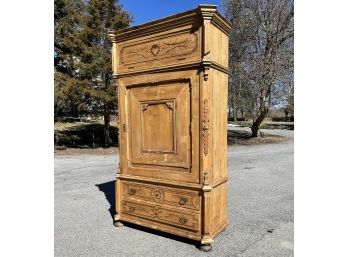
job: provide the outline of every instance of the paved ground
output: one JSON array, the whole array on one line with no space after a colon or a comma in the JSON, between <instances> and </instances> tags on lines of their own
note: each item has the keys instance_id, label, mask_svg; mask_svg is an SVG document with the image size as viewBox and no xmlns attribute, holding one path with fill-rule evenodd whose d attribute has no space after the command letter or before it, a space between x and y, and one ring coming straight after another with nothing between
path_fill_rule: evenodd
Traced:
<instances>
[{"instance_id":1,"label":"paved ground","mask_svg":"<svg viewBox=\"0 0 348 257\"><path fill-rule=\"evenodd\" d=\"M111 215L113 202L113 180L119 156L108 155L102 156L56 156L55 161L55 256L66 256L70 257L79 256L110 256L114 257L129 256L133 257L142 256L174 257L205 256L271 257L284 257L293 256L293 160L293 131L265 130L265 132L289 136L290 140L277 144L249 146L234 146L228 148L229 179L228 206L230 224L227 230L217 237L212 251L208 253L201 252L191 243L184 239L166 236L136 227L130 227L114 228Z\"/></svg>"}]
</instances>

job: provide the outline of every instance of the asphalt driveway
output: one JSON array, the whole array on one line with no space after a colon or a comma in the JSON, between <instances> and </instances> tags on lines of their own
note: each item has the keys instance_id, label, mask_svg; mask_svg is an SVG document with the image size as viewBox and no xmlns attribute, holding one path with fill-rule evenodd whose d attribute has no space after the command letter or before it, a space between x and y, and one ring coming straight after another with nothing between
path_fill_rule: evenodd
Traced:
<instances>
[{"instance_id":1,"label":"asphalt driveway","mask_svg":"<svg viewBox=\"0 0 348 257\"><path fill-rule=\"evenodd\" d=\"M264 130L264 132L288 136L289 140L281 143L250 146L233 146L228 148L229 189L228 196L229 225L226 231L220 234L215 240L212 251L207 253L201 252L188 240L153 231L135 226L127 226L120 228L115 228L112 221L113 203L114 177L118 161L118 155L89 155L55 156L55 256L66 256L70 257L79 256L108 256L117 257L126 256L137 257L151 256L166 257L193 256L284 257L293 256L293 220L294 216L293 197L293 131L279 130Z\"/></svg>"}]
</instances>

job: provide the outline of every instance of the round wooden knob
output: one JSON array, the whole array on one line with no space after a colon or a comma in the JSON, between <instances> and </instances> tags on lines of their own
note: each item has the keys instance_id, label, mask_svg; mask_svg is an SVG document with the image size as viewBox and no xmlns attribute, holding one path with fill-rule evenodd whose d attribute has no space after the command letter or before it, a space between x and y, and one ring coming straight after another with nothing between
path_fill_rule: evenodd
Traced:
<instances>
[{"instance_id":1,"label":"round wooden knob","mask_svg":"<svg viewBox=\"0 0 348 257\"><path fill-rule=\"evenodd\" d=\"M185 205L187 202L187 198L180 198L179 203L181 205Z\"/></svg>"},{"instance_id":2,"label":"round wooden knob","mask_svg":"<svg viewBox=\"0 0 348 257\"><path fill-rule=\"evenodd\" d=\"M188 220L184 218L180 218L179 220L180 224L185 224L187 221Z\"/></svg>"}]
</instances>

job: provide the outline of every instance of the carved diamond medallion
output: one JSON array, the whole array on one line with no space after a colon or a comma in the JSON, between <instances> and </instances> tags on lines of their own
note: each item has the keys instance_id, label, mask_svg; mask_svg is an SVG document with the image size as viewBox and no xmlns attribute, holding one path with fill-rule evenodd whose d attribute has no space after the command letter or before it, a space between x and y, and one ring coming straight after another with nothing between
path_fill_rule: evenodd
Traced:
<instances>
[{"instance_id":1,"label":"carved diamond medallion","mask_svg":"<svg viewBox=\"0 0 348 257\"><path fill-rule=\"evenodd\" d=\"M151 48L151 52L155 57L157 55L160 50L160 47L156 44L152 46Z\"/></svg>"}]
</instances>

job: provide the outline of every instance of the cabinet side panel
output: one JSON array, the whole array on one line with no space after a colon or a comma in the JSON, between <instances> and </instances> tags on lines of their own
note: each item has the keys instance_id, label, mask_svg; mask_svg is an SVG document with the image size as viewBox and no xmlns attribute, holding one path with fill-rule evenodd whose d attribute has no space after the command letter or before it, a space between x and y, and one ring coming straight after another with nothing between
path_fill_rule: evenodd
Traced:
<instances>
[{"instance_id":1,"label":"cabinet side panel","mask_svg":"<svg viewBox=\"0 0 348 257\"><path fill-rule=\"evenodd\" d=\"M210 221L210 225L211 237L213 238L219 234L227 225L228 224L227 209L227 182L226 182L222 184L221 184L213 189L210 193L211 193L211 204Z\"/></svg>"},{"instance_id":2,"label":"cabinet side panel","mask_svg":"<svg viewBox=\"0 0 348 257\"><path fill-rule=\"evenodd\" d=\"M211 60L225 67L228 67L228 36L219 29L213 25L211 25L210 29L211 31L211 35L213 36L208 36L212 39L211 42L211 46L210 44L211 49L210 56Z\"/></svg>"},{"instance_id":3,"label":"cabinet side panel","mask_svg":"<svg viewBox=\"0 0 348 257\"><path fill-rule=\"evenodd\" d=\"M227 146L227 101L228 95L227 78L227 74L214 69L212 71L213 75L212 88L213 93L212 96L212 102L213 122L212 131L213 143L213 147L212 151L213 155L212 169L213 175L212 177L213 183L226 179L227 175L227 160L226 156Z\"/></svg>"}]
</instances>

